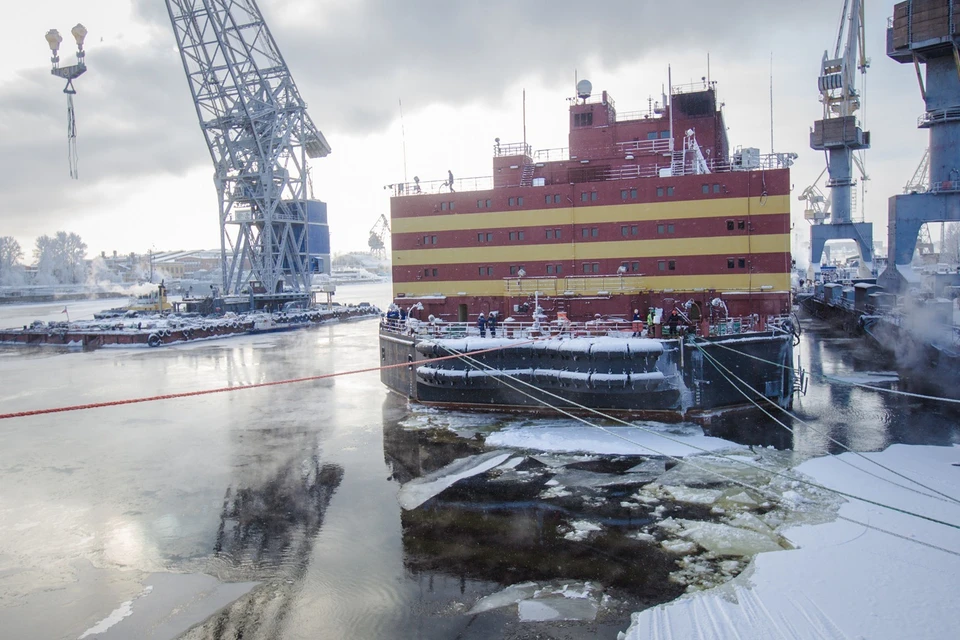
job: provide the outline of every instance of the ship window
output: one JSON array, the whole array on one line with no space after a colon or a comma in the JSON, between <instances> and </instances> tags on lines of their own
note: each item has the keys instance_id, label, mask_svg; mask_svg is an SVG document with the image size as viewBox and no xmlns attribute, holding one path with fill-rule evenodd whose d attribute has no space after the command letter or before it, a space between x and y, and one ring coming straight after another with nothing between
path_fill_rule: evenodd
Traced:
<instances>
[{"instance_id":1,"label":"ship window","mask_svg":"<svg viewBox=\"0 0 960 640\"><path fill-rule=\"evenodd\" d=\"M646 136L648 140L653 140L657 139L657 135L658 135L656 131L652 131L647 133L647 136Z\"/></svg>"},{"instance_id":2,"label":"ship window","mask_svg":"<svg viewBox=\"0 0 960 640\"><path fill-rule=\"evenodd\" d=\"M592 269L594 273L599 273L599 263L593 263L592 265Z\"/></svg>"},{"instance_id":3,"label":"ship window","mask_svg":"<svg viewBox=\"0 0 960 640\"><path fill-rule=\"evenodd\" d=\"M738 220L737 223L737 229L740 230L744 230L745 228L745 221L743 220Z\"/></svg>"},{"instance_id":4,"label":"ship window","mask_svg":"<svg viewBox=\"0 0 960 640\"><path fill-rule=\"evenodd\" d=\"M423 236L422 243L424 245L426 245L430 243L430 236Z\"/></svg>"},{"instance_id":5,"label":"ship window","mask_svg":"<svg viewBox=\"0 0 960 640\"><path fill-rule=\"evenodd\" d=\"M517 271L517 267L515 265L511 265L510 268L510 274L512 275L516 275Z\"/></svg>"},{"instance_id":6,"label":"ship window","mask_svg":"<svg viewBox=\"0 0 960 640\"><path fill-rule=\"evenodd\" d=\"M661 197L664 195L664 191L663 187L658 187L657 190L657 197Z\"/></svg>"},{"instance_id":7,"label":"ship window","mask_svg":"<svg viewBox=\"0 0 960 640\"><path fill-rule=\"evenodd\" d=\"M621 190L621 198L624 200L626 200L628 196L628 191L626 190Z\"/></svg>"},{"instance_id":8,"label":"ship window","mask_svg":"<svg viewBox=\"0 0 960 640\"><path fill-rule=\"evenodd\" d=\"M432 270L432 276L437 276L438 274L438 269L434 268Z\"/></svg>"},{"instance_id":9,"label":"ship window","mask_svg":"<svg viewBox=\"0 0 960 640\"><path fill-rule=\"evenodd\" d=\"M447 210L448 206L448 203L446 202L441 202L440 205L440 209L443 210Z\"/></svg>"},{"instance_id":10,"label":"ship window","mask_svg":"<svg viewBox=\"0 0 960 640\"><path fill-rule=\"evenodd\" d=\"M485 275L485 267L479 267L479 275L481 276Z\"/></svg>"},{"instance_id":11,"label":"ship window","mask_svg":"<svg viewBox=\"0 0 960 640\"><path fill-rule=\"evenodd\" d=\"M581 233L582 237L586 238L589 237L589 229L587 228L582 228Z\"/></svg>"},{"instance_id":12,"label":"ship window","mask_svg":"<svg viewBox=\"0 0 960 640\"><path fill-rule=\"evenodd\" d=\"M671 187L667 187L666 194L668 196L673 196L674 194L674 187L670 186Z\"/></svg>"},{"instance_id":13,"label":"ship window","mask_svg":"<svg viewBox=\"0 0 960 640\"><path fill-rule=\"evenodd\" d=\"M622 236L627 237L629 234L629 227L627 226L622 226L621 228L621 232Z\"/></svg>"},{"instance_id":14,"label":"ship window","mask_svg":"<svg viewBox=\"0 0 960 640\"><path fill-rule=\"evenodd\" d=\"M599 233L597 232L599 231L597 227L591 229L591 236L594 237L598 237Z\"/></svg>"},{"instance_id":15,"label":"ship window","mask_svg":"<svg viewBox=\"0 0 960 640\"><path fill-rule=\"evenodd\" d=\"M554 203L560 203L561 199L560 198L560 194L555 194L554 197Z\"/></svg>"},{"instance_id":16,"label":"ship window","mask_svg":"<svg viewBox=\"0 0 960 640\"><path fill-rule=\"evenodd\" d=\"M429 277L429 269L424 269L423 277Z\"/></svg>"},{"instance_id":17,"label":"ship window","mask_svg":"<svg viewBox=\"0 0 960 640\"><path fill-rule=\"evenodd\" d=\"M510 197L508 201L509 206L515 206L515 199L514 197Z\"/></svg>"},{"instance_id":18,"label":"ship window","mask_svg":"<svg viewBox=\"0 0 960 640\"><path fill-rule=\"evenodd\" d=\"M666 268L666 262L662 260L658 261L658 270L663 272Z\"/></svg>"},{"instance_id":19,"label":"ship window","mask_svg":"<svg viewBox=\"0 0 960 640\"><path fill-rule=\"evenodd\" d=\"M509 240L511 241L515 241L516 239L516 232L512 231L510 232L509 233Z\"/></svg>"},{"instance_id":20,"label":"ship window","mask_svg":"<svg viewBox=\"0 0 960 640\"><path fill-rule=\"evenodd\" d=\"M674 260L669 260L668 263L668 270L676 270L676 261Z\"/></svg>"},{"instance_id":21,"label":"ship window","mask_svg":"<svg viewBox=\"0 0 960 640\"><path fill-rule=\"evenodd\" d=\"M636 190L635 188L630 190L630 195L631 199L636 199L637 197L637 188Z\"/></svg>"},{"instance_id":22,"label":"ship window","mask_svg":"<svg viewBox=\"0 0 960 640\"><path fill-rule=\"evenodd\" d=\"M629 263L627 262L622 262L621 264L621 268L625 271L629 269Z\"/></svg>"},{"instance_id":23,"label":"ship window","mask_svg":"<svg viewBox=\"0 0 960 640\"><path fill-rule=\"evenodd\" d=\"M574 126L579 127L592 126L593 122L593 112L587 112L585 113L580 113L574 114Z\"/></svg>"},{"instance_id":24,"label":"ship window","mask_svg":"<svg viewBox=\"0 0 960 640\"><path fill-rule=\"evenodd\" d=\"M455 206L455 202L451 201L450 203L449 201L449 210L454 210Z\"/></svg>"},{"instance_id":25,"label":"ship window","mask_svg":"<svg viewBox=\"0 0 960 640\"><path fill-rule=\"evenodd\" d=\"M554 270L554 268L552 264L548 264L547 266L546 264L546 273L549 274L553 274Z\"/></svg>"},{"instance_id":26,"label":"ship window","mask_svg":"<svg viewBox=\"0 0 960 640\"><path fill-rule=\"evenodd\" d=\"M734 221L732 220L727 220L726 223L727 230L730 231L734 230Z\"/></svg>"},{"instance_id":27,"label":"ship window","mask_svg":"<svg viewBox=\"0 0 960 640\"><path fill-rule=\"evenodd\" d=\"M547 239L552 239L553 237L553 230L551 229L547 229L546 228L545 233Z\"/></svg>"},{"instance_id":28,"label":"ship window","mask_svg":"<svg viewBox=\"0 0 960 640\"><path fill-rule=\"evenodd\" d=\"M660 138L663 139L668 139L670 136L670 131L668 130L664 130L660 131Z\"/></svg>"},{"instance_id":29,"label":"ship window","mask_svg":"<svg viewBox=\"0 0 960 640\"><path fill-rule=\"evenodd\" d=\"M720 193L721 185L716 183L714 184L713 185L713 192L714 194L718 194Z\"/></svg>"},{"instance_id":30,"label":"ship window","mask_svg":"<svg viewBox=\"0 0 960 640\"><path fill-rule=\"evenodd\" d=\"M707 194L710 192L710 185L707 184L703 184L702 187L702 193Z\"/></svg>"},{"instance_id":31,"label":"ship window","mask_svg":"<svg viewBox=\"0 0 960 640\"><path fill-rule=\"evenodd\" d=\"M728 258L727 261L727 268L729 269L733 269L735 265L735 262L733 258Z\"/></svg>"},{"instance_id":32,"label":"ship window","mask_svg":"<svg viewBox=\"0 0 960 640\"><path fill-rule=\"evenodd\" d=\"M478 233L478 242L480 243L484 242L485 234L481 233Z\"/></svg>"},{"instance_id":33,"label":"ship window","mask_svg":"<svg viewBox=\"0 0 960 640\"><path fill-rule=\"evenodd\" d=\"M591 196L590 197L591 201L596 201L598 198L598 194L595 190L594 192L591 192Z\"/></svg>"},{"instance_id":34,"label":"ship window","mask_svg":"<svg viewBox=\"0 0 960 640\"><path fill-rule=\"evenodd\" d=\"M518 239L520 240L524 240L525 234L522 230L518 232Z\"/></svg>"},{"instance_id":35,"label":"ship window","mask_svg":"<svg viewBox=\"0 0 960 640\"><path fill-rule=\"evenodd\" d=\"M492 266L488 266L487 269L487 275L489 276L493 276L494 274L494 269Z\"/></svg>"},{"instance_id":36,"label":"ship window","mask_svg":"<svg viewBox=\"0 0 960 640\"><path fill-rule=\"evenodd\" d=\"M484 201L482 200L478 200L477 203L477 208L483 208L484 204Z\"/></svg>"},{"instance_id":37,"label":"ship window","mask_svg":"<svg viewBox=\"0 0 960 640\"><path fill-rule=\"evenodd\" d=\"M431 244L437 244L437 236L431 236Z\"/></svg>"},{"instance_id":38,"label":"ship window","mask_svg":"<svg viewBox=\"0 0 960 640\"><path fill-rule=\"evenodd\" d=\"M667 233L670 234L674 234L675 230L675 226L673 224L669 224L667 227Z\"/></svg>"},{"instance_id":39,"label":"ship window","mask_svg":"<svg viewBox=\"0 0 960 640\"><path fill-rule=\"evenodd\" d=\"M738 258L738 268L742 268L741 269L745 268L745 258Z\"/></svg>"},{"instance_id":40,"label":"ship window","mask_svg":"<svg viewBox=\"0 0 960 640\"><path fill-rule=\"evenodd\" d=\"M663 234L665 231L665 225L661 224L660 223L657 227L657 233L659 234Z\"/></svg>"},{"instance_id":41,"label":"ship window","mask_svg":"<svg viewBox=\"0 0 960 640\"><path fill-rule=\"evenodd\" d=\"M562 238L561 237L561 229L555 229L555 237L558 239Z\"/></svg>"},{"instance_id":42,"label":"ship window","mask_svg":"<svg viewBox=\"0 0 960 640\"><path fill-rule=\"evenodd\" d=\"M590 263L583 263L582 266L583 273L590 273Z\"/></svg>"},{"instance_id":43,"label":"ship window","mask_svg":"<svg viewBox=\"0 0 960 640\"><path fill-rule=\"evenodd\" d=\"M632 262L631 265L631 271L635 272L639 272L639 262Z\"/></svg>"},{"instance_id":44,"label":"ship window","mask_svg":"<svg viewBox=\"0 0 960 640\"><path fill-rule=\"evenodd\" d=\"M545 204L551 204L552 200L552 196L548 194L546 195L545 196Z\"/></svg>"},{"instance_id":45,"label":"ship window","mask_svg":"<svg viewBox=\"0 0 960 640\"><path fill-rule=\"evenodd\" d=\"M486 208L490 208L492 205L492 201L491 199L487 199L485 203Z\"/></svg>"},{"instance_id":46,"label":"ship window","mask_svg":"<svg viewBox=\"0 0 960 640\"><path fill-rule=\"evenodd\" d=\"M562 266L561 264L557 264L556 267L556 272L557 274L561 274L562 272Z\"/></svg>"},{"instance_id":47,"label":"ship window","mask_svg":"<svg viewBox=\"0 0 960 640\"><path fill-rule=\"evenodd\" d=\"M524 202L523 197L521 196L517 198L517 202L518 206L523 206Z\"/></svg>"},{"instance_id":48,"label":"ship window","mask_svg":"<svg viewBox=\"0 0 960 640\"><path fill-rule=\"evenodd\" d=\"M583 202L587 202L589 196L587 192L582 192L581 195L581 201Z\"/></svg>"},{"instance_id":49,"label":"ship window","mask_svg":"<svg viewBox=\"0 0 960 640\"><path fill-rule=\"evenodd\" d=\"M630 234L634 236L638 234L638 228L635 224L630 227Z\"/></svg>"}]
</instances>

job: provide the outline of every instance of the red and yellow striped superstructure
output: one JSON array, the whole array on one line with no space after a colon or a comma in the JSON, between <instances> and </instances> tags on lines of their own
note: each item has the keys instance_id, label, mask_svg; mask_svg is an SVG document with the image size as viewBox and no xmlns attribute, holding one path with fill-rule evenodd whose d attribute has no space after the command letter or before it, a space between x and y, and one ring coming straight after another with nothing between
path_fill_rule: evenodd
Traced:
<instances>
[{"instance_id":1,"label":"red and yellow striped superstructure","mask_svg":"<svg viewBox=\"0 0 960 640\"><path fill-rule=\"evenodd\" d=\"M733 315L779 315L790 311L790 244L789 157L762 156L754 149L731 152L712 83L697 88L674 88L669 105L640 113L618 115L609 95L577 99L570 107L569 148L535 153L525 144L494 145L493 178L396 185L391 207L394 302L407 308L420 301L425 312L446 321L465 321L492 310L519 320L532 312L534 297L548 316L562 312L571 320L593 319L596 315L630 315L634 309L667 308L692 300L700 307L720 296Z\"/></svg>"}]
</instances>

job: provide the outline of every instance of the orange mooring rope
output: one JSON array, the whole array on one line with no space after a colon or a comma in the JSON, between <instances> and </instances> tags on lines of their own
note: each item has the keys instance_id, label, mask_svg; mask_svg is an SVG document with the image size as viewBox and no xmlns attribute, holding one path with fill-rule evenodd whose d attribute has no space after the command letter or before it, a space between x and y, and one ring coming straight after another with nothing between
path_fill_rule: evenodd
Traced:
<instances>
[{"instance_id":1,"label":"orange mooring rope","mask_svg":"<svg viewBox=\"0 0 960 640\"><path fill-rule=\"evenodd\" d=\"M33 410L0 414L0 420L14 418L91 409L205 395L313 381L343 376L384 370L401 367L406 367L452 359L461 357L460 353L448 356L405 362L395 364L327 374L253 384L184 392L127 399ZM483 350L470 352L471 356L501 350L504 346ZM531 340L510 344L511 347L535 342Z\"/></svg>"}]
</instances>

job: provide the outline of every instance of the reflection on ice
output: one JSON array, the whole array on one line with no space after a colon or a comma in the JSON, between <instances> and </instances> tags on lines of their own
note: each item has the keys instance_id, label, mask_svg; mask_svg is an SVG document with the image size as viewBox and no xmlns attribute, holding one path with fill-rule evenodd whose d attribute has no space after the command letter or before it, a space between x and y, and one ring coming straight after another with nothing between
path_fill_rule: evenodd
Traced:
<instances>
[{"instance_id":1,"label":"reflection on ice","mask_svg":"<svg viewBox=\"0 0 960 640\"><path fill-rule=\"evenodd\" d=\"M458 460L437 471L403 485L398 495L398 500L401 507L407 510L415 509L431 498L437 495L460 480L477 475L495 467L510 458L511 452L494 451Z\"/></svg>"}]
</instances>

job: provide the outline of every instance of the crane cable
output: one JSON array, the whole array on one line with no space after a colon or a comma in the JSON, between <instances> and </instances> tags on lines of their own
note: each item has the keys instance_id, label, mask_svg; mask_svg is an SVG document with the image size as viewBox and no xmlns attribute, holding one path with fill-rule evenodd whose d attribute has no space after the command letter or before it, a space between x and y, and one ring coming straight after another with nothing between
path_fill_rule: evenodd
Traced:
<instances>
[{"instance_id":1,"label":"crane cable","mask_svg":"<svg viewBox=\"0 0 960 640\"><path fill-rule=\"evenodd\" d=\"M854 500L860 501L906 515L915 517L948 527L960 530L960 525L948 522L868 499L835 489L801 478L780 472L774 471L720 454L686 443L682 444L709 454L719 456L733 462L739 463L757 470L810 486ZM669 440L676 440L664 435L637 425L632 424L599 411L564 398L505 373L502 377L504 377L523 385L534 388L547 395L566 402L579 409L587 411L618 423L636 428ZM534 400L551 408L559 410L548 403L529 394L524 394ZM495 368L475 360L469 356L462 357L469 362L471 360L489 369ZM612 434L604 428L590 423L578 418L578 420L583 421L590 426L594 426L599 429ZM955 552L943 549L949 553L960 556L960 552ZM633 444L650 449L645 445L634 442ZM510 385L506 385L515 390L519 390ZM564 415L570 415L567 411ZM628 439L620 437L628 441Z\"/></svg>"},{"instance_id":2,"label":"crane cable","mask_svg":"<svg viewBox=\"0 0 960 640\"><path fill-rule=\"evenodd\" d=\"M926 485L866 456L860 452L853 450L845 444L834 438L768 398L752 387L745 381L704 351L700 343L693 342L694 345L737 391L780 426L786 429L789 433L794 434L794 430L774 417L760 406L726 376L723 371L727 372L747 389L777 408L791 418L802 424L818 435L827 439L846 451L859 457L865 461L873 464L892 474L904 479L940 496L939 498L900 484L893 481L860 468L847 461L845 463L883 481L890 483L902 489L920 494L930 498L948 501L953 503L960 504L960 500ZM735 353L746 355L740 352Z\"/></svg>"}]
</instances>

